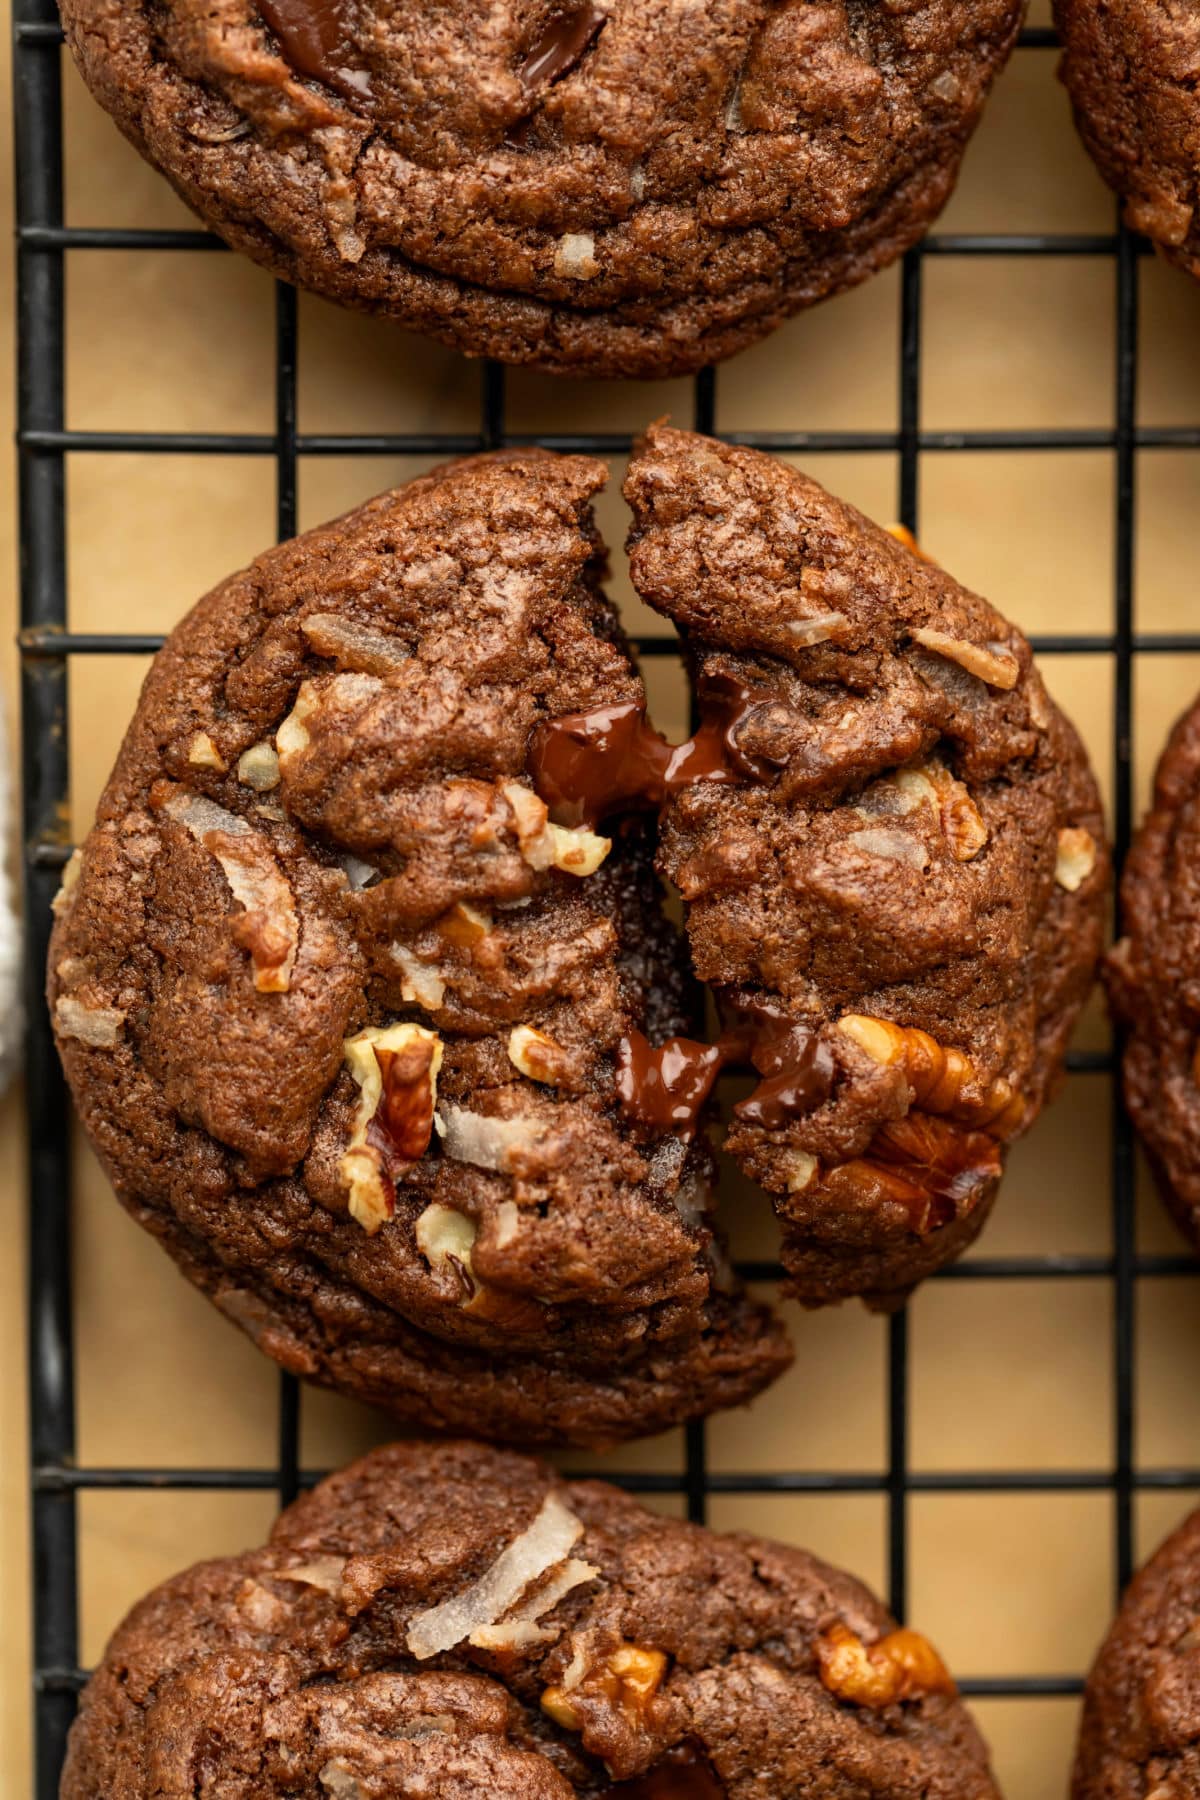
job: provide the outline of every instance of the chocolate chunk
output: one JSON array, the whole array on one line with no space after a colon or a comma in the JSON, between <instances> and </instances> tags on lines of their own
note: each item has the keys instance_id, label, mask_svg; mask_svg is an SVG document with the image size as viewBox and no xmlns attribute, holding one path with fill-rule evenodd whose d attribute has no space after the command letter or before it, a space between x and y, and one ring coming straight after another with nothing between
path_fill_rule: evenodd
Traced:
<instances>
[{"instance_id":1,"label":"chocolate chunk","mask_svg":"<svg viewBox=\"0 0 1200 1800\"><path fill-rule=\"evenodd\" d=\"M289 62L300 72L360 100L371 98L371 85L366 71L351 66L354 49L347 27L347 0L258 0L262 15L276 35Z\"/></svg>"},{"instance_id":2,"label":"chocolate chunk","mask_svg":"<svg viewBox=\"0 0 1200 1800\"><path fill-rule=\"evenodd\" d=\"M742 730L755 715L776 702L774 694L722 672L705 673L697 687L697 702L702 721L694 735L673 749L648 723L641 702L597 708L544 723L533 734L527 766L538 792L561 822L594 824L622 810L661 807L667 797L699 781L769 780L782 764L768 755L748 752L739 741Z\"/></svg>"},{"instance_id":3,"label":"chocolate chunk","mask_svg":"<svg viewBox=\"0 0 1200 1800\"><path fill-rule=\"evenodd\" d=\"M721 1049L681 1037L673 1037L659 1048L653 1048L641 1031L633 1031L622 1038L617 1050L617 1092L624 1111L632 1119L656 1132L672 1132L687 1139L694 1134L701 1111L709 1095L723 1061Z\"/></svg>"},{"instance_id":4,"label":"chocolate chunk","mask_svg":"<svg viewBox=\"0 0 1200 1800\"><path fill-rule=\"evenodd\" d=\"M576 8L555 11L518 69L518 77L523 87L532 92L559 79L573 68L607 22L607 14L597 6L588 3Z\"/></svg>"}]
</instances>

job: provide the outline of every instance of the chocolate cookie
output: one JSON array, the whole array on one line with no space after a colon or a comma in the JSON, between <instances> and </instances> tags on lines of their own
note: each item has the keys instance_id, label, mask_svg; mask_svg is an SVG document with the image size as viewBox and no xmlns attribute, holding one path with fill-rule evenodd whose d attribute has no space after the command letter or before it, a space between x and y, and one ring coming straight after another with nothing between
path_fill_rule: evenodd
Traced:
<instances>
[{"instance_id":1,"label":"chocolate cookie","mask_svg":"<svg viewBox=\"0 0 1200 1800\"><path fill-rule=\"evenodd\" d=\"M144 1599L117 1632L87 1690L71 1737L61 1800L158 1800L219 1791L224 1800L300 1794L347 1800L571 1799L656 1800L998 1800L985 1747L934 1648L915 1631L899 1629L862 1584L801 1551L743 1535L722 1536L648 1512L618 1490L597 1482L567 1482L538 1462L464 1443L382 1448L329 1479L281 1515L265 1548L191 1569Z\"/></svg>"},{"instance_id":2,"label":"chocolate cookie","mask_svg":"<svg viewBox=\"0 0 1200 1800\"><path fill-rule=\"evenodd\" d=\"M1200 940L1200 705L1199 701L1176 724L1156 770L1153 807L1142 824L1126 862L1121 885L1123 936L1110 952L1104 970L1112 1011L1127 1033L1123 1058L1124 1100L1148 1152L1163 1195L1180 1228L1194 1245L1200 1246L1200 989L1196 977Z\"/></svg>"},{"instance_id":3,"label":"chocolate cookie","mask_svg":"<svg viewBox=\"0 0 1200 1800\"><path fill-rule=\"evenodd\" d=\"M286 279L429 333L466 352L582 375L659 377L697 369L761 337L788 316L892 262L923 233L951 193L966 142L1019 27L1020 0L906 0L904 5L846 5L837 0L520 0L482 12L474 0L391 0L59 0L70 44L89 87L137 147L227 241Z\"/></svg>"},{"instance_id":4,"label":"chocolate cookie","mask_svg":"<svg viewBox=\"0 0 1200 1800\"><path fill-rule=\"evenodd\" d=\"M1072 1787L1072 1800L1193 1800L1200 1787L1200 1514L1196 1512L1163 1544L1131 1584L1088 1678Z\"/></svg>"},{"instance_id":5,"label":"chocolate cookie","mask_svg":"<svg viewBox=\"0 0 1200 1800\"><path fill-rule=\"evenodd\" d=\"M1054 17L1065 48L1059 72L1069 92L1079 133L1106 182L1123 197L1127 224L1151 238L1167 260L1200 277L1200 224L1195 215L1200 192L1200 105L1195 76L1200 59L1200 15L1192 5L1168 6L1156 0L1054 0Z\"/></svg>"},{"instance_id":6,"label":"chocolate cookie","mask_svg":"<svg viewBox=\"0 0 1200 1800\"><path fill-rule=\"evenodd\" d=\"M526 745L536 724L600 704L643 704L643 689L599 580L603 558L588 502L607 474L601 463L525 451L454 464L266 555L199 603L156 659L90 836L67 870L51 945L49 997L61 1054L83 1121L122 1202L217 1305L288 1369L429 1425L528 1442L608 1443L748 1398L789 1361L781 1328L740 1294L710 1226L713 1159L701 1136L671 1126L634 1137L617 1101L614 1058L632 1032L658 1046L697 1025L679 940L664 919L644 821L602 835L553 823L525 775Z\"/></svg>"},{"instance_id":7,"label":"chocolate cookie","mask_svg":"<svg viewBox=\"0 0 1200 1800\"><path fill-rule=\"evenodd\" d=\"M692 665L703 725L691 743L668 754L631 706L553 722L535 740L534 779L560 819L596 824L632 792L664 807L659 865L684 895L695 972L715 989L727 1019L721 1044L694 1052L692 1077L716 1060L753 1067L759 1082L734 1111L726 1148L776 1199L791 1290L812 1305L854 1294L888 1305L973 1240L992 1202L1008 1141L1031 1124L1055 1080L1099 954L1108 865L1098 793L1077 735L1048 697L1023 635L941 569L788 466L767 456L658 426L637 447L624 488L634 514L630 570L641 596L680 627ZM629 1108L651 1130L663 1115L645 1104L645 1080ZM636 1042L626 1065L664 1067L663 1056Z\"/></svg>"}]
</instances>

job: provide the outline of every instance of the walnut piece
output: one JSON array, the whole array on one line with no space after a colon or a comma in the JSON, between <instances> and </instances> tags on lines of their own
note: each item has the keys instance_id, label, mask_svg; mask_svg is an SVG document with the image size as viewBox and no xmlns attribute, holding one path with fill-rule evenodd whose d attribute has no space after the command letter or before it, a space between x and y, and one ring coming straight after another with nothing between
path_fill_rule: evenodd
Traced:
<instances>
[{"instance_id":1,"label":"walnut piece","mask_svg":"<svg viewBox=\"0 0 1200 1800\"><path fill-rule=\"evenodd\" d=\"M225 773L228 765L209 734L198 730L192 736L189 742L187 759L189 764L193 766L211 769L219 773Z\"/></svg>"},{"instance_id":2,"label":"walnut piece","mask_svg":"<svg viewBox=\"0 0 1200 1800\"><path fill-rule=\"evenodd\" d=\"M400 944L394 944L389 947L388 955L401 971L401 999L407 1003L418 1005L428 1012L435 1012L442 1006L445 993L445 984L436 967L426 963L412 951Z\"/></svg>"},{"instance_id":3,"label":"walnut piece","mask_svg":"<svg viewBox=\"0 0 1200 1800\"><path fill-rule=\"evenodd\" d=\"M1057 837L1055 882L1067 892L1075 892L1094 871L1096 864L1096 846L1088 831L1080 827L1070 827L1059 830Z\"/></svg>"},{"instance_id":4,"label":"walnut piece","mask_svg":"<svg viewBox=\"0 0 1200 1800\"><path fill-rule=\"evenodd\" d=\"M581 280L590 280L600 271L594 254L595 246L593 235L586 233L566 233L559 239L554 258L554 273L560 277Z\"/></svg>"},{"instance_id":5,"label":"walnut piece","mask_svg":"<svg viewBox=\"0 0 1200 1800\"><path fill-rule=\"evenodd\" d=\"M510 1032L508 1043L508 1056L515 1068L528 1079L547 1085L556 1085L561 1079L567 1054L561 1045L544 1033L528 1025L519 1025Z\"/></svg>"},{"instance_id":6,"label":"walnut piece","mask_svg":"<svg viewBox=\"0 0 1200 1800\"><path fill-rule=\"evenodd\" d=\"M280 777L278 754L272 745L264 740L251 746L241 754L236 765L238 782L258 792L268 792L278 786Z\"/></svg>"},{"instance_id":7,"label":"walnut piece","mask_svg":"<svg viewBox=\"0 0 1200 1800\"><path fill-rule=\"evenodd\" d=\"M901 1068L912 1092L912 1104L926 1112L946 1115L986 1129L998 1138L1007 1137L1018 1129L1025 1115L1025 1103L1008 1081L998 1077L975 1098L963 1098L963 1089L979 1082L979 1072L969 1056L954 1047L945 1047L919 1028L905 1027L871 1015L845 1014L837 1022L837 1029L879 1065Z\"/></svg>"},{"instance_id":8,"label":"walnut piece","mask_svg":"<svg viewBox=\"0 0 1200 1800\"><path fill-rule=\"evenodd\" d=\"M444 1047L436 1034L410 1022L384 1027L369 1027L343 1043L345 1064L361 1091L350 1140L338 1167L348 1191L350 1214L370 1236L395 1215L395 1175L425 1154L432 1134L437 1082Z\"/></svg>"},{"instance_id":9,"label":"walnut piece","mask_svg":"<svg viewBox=\"0 0 1200 1800\"><path fill-rule=\"evenodd\" d=\"M546 806L532 789L514 781L501 783L501 791L513 814L518 842L522 857L537 872L553 867L580 877L591 875L601 866L611 848L611 840L582 827L568 828L550 822Z\"/></svg>"},{"instance_id":10,"label":"walnut piece","mask_svg":"<svg viewBox=\"0 0 1200 1800\"><path fill-rule=\"evenodd\" d=\"M565 1684L547 1686L541 1697L541 1709L565 1730L579 1730L584 1721L571 1695L590 1699L601 1698L619 1711L634 1729L643 1729L647 1711L663 1680L669 1660L662 1651L623 1641L598 1664L580 1674L574 1671L570 1687Z\"/></svg>"},{"instance_id":11,"label":"walnut piece","mask_svg":"<svg viewBox=\"0 0 1200 1800\"><path fill-rule=\"evenodd\" d=\"M59 1035L65 1038L73 1038L92 1048L113 1048L118 1040L126 1019L126 1013L119 1008L103 1007L90 1007L70 996L60 996L55 1003L55 1019Z\"/></svg>"},{"instance_id":12,"label":"walnut piece","mask_svg":"<svg viewBox=\"0 0 1200 1800\"><path fill-rule=\"evenodd\" d=\"M991 687L1008 691L1016 686L1020 673L1019 662L1003 644L980 645L956 638L933 628L919 627L912 631L911 636L915 642L934 654L953 662Z\"/></svg>"},{"instance_id":13,"label":"walnut piece","mask_svg":"<svg viewBox=\"0 0 1200 1800\"><path fill-rule=\"evenodd\" d=\"M972 860L989 841L988 830L966 786L938 761L931 760L908 766L896 772L894 784L905 803L906 812L922 804L929 804L938 817L942 833L956 861Z\"/></svg>"},{"instance_id":14,"label":"walnut piece","mask_svg":"<svg viewBox=\"0 0 1200 1800\"><path fill-rule=\"evenodd\" d=\"M910 1629L896 1629L868 1647L854 1632L840 1622L833 1625L815 1641L821 1683L840 1700L876 1709L902 1701L920 1699L932 1694L955 1695L956 1687L939 1655L925 1637Z\"/></svg>"},{"instance_id":15,"label":"walnut piece","mask_svg":"<svg viewBox=\"0 0 1200 1800\"><path fill-rule=\"evenodd\" d=\"M451 1267L457 1271L469 1298L474 1292L471 1253L479 1229L473 1219L451 1207L435 1203L427 1207L416 1220L414 1230L417 1246L434 1271L441 1272Z\"/></svg>"},{"instance_id":16,"label":"walnut piece","mask_svg":"<svg viewBox=\"0 0 1200 1800\"><path fill-rule=\"evenodd\" d=\"M275 734L275 746L281 763L307 749L311 738L306 722L318 709L317 697L311 682L306 680L301 683L292 710L281 723Z\"/></svg>"}]
</instances>

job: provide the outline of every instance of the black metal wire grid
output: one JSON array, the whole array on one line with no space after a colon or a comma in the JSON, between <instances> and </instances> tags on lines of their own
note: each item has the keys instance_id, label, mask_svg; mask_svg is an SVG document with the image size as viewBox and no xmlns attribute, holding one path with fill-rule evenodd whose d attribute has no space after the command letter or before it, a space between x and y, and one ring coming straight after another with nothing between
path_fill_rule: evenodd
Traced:
<instances>
[{"instance_id":1,"label":"black metal wire grid","mask_svg":"<svg viewBox=\"0 0 1200 1800\"><path fill-rule=\"evenodd\" d=\"M300 1390L293 1377L280 1377L276 1464L268 1468L80 1467L76 1459L72 1312L69 1102L40 993L53 898L68 843L68 672L72 656L152 652L161 637L68 630L65 459L68 453L157 452L267 457L275 460L277 534L284 539L295 532L299 456L455 455L523 441L604 455L628 450L627 436L600 434L521 435L506 431L504 369L481 364L480 421L476 434L306 434L297 430L297 295L281 283L276 290L275 431L269 434L68 431L64 403L65 255L90 249L224 251L205 231L72 228L64 224L61 84L62 34L54 0L14 0L14 85L17 168L18 384L24 877L28 937L29 1375L34 1614L35 1794L53 1800L83 1672L78 1665L77 1496L82 1490L273 1490L285 1504L316 1475L299 1467ZM1115 547L1111 628L1104 632L1035 637L1036 651L1110 657L1115 677L1113 711L1114 841L1119 864L1130 838L1132 694L1135 656L1200 652L1200 632L1134 634L1134 462L1139 449L1200 449L1200 425L1151 429L1137 425L1138 259L1147 246L1117 223L1112 234L934 234L905 257L901 279L898 425L894 431L737 432L730 441L782 452L894 452L899 466L898 516L915 531L922 454L1084 450L1113 453ZM704 1423L687 1428L684 1467L677 1473L607 1473L630 1491L682 1494L689 1518L703 1521L710 1495L758 1493L881 1494L887 1500L889 1600L898 1616L905 1615L909 1556L908 1503L916 1494L1107 1492L1115 1510L1114 1589L1123 1588L1133 1568L1133 1501L1137 1491L1200 1487L1200 1467L1138 1467L1134 1456L1134 1308L1136 1279L1200 1273L1186 1255L1138 1255L1134 1235L1134 1158L1130 1127L1117 1103L1111 1137L1113 1254L975 1258L943 1271L937 1280L1085 1280L1111 1284L1115 1452L1111 1467L1094 1469L922 1472L909 1466L908 1323L902 1311L887 1323L887 1455L880 1471L715 1472L708 1469ZM955 431L920 428L922 270L927 257L1109 257L1116 296L1113 425L1099 429ZM967 1695L1010 1698L1077 1694L1082 1677L1017 1674L962 1680ZM709 369L694 380L694 425L714 430L717 373ZM1074 1053L1072 1070L1115 1082L1115 1059L1104 1053ZM1053 50L1053 31L1027 28L1019 39L1022 52ZM677 642L667 636L639 640L643 655L675 655ZM747 1279L777 1280L775 1263L743 1263Z\"/></svg>"}]
</instances>

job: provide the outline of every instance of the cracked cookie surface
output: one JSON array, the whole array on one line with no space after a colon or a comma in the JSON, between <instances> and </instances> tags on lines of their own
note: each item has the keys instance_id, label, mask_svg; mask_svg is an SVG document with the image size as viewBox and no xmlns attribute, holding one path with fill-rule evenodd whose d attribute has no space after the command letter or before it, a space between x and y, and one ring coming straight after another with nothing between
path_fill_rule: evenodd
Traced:
<instances>
[{"instance_id":1,"label":"cracked cookie surface","mask_svg":"<svg viewBox=\"0 0 1200 1800\"><path fill-rule=\"evenodd\" d=\"M1197 1511L1173 1533L1135 1577L1089 1675L1072 1784L1072 1800L1186 1800L1200 1791L1200 1515Z\"/></svg>"},{"instance_id":2,"label":"cracked cookie surface","mask_svg":"<svg viewBox=\"0 0 1200 1800\"><path fill-rule=\"evenodd\" d=\"M1169 262L1200 278L1200 99L1196 87L1200 56L1200 14L1193 5L1162 5L1159 0L1054 0L1055 22L1064 46L1059 73L1069 92L1079 133L1106 182L1123 198L1127 224L1149 237Z\"/></svg>"},{"instance_id":3,"label":"cracked cookie surface","mask_svg":"<svg viewBox=\"0 0 1200 1800\"><path fill-rule=\"evenodd\" d=\"M1077 735L1047 694L1022 633L935 565L779 460L658 425L637 446L624 488L634 515L630 570L641 597L681 629L703 711L707 691L739 695L731 730L743 771L738 779L679 784L664 809L659 865L684 896L695 973L714 990L761 1081L734 1113L725 1148L775 1197L791 1288L809 1304L858 1293L888 1305L974 1239L993 1199L1007 1140L1030 1125L1060 1074L1070 1030L1091 984L1100 947L1109 862L1097 789Z\"/></svg>"},{"instance_id":4,"label":"cracked cookie surface","mask_svg":"<svg viewBox=\"0 0 1200 1800\"><path fill-rule=\"evenodd\" d=\"M934 1648L915 1631L895 1629L884 1608L859 1582L802 1551L741 1534L726 1537L649 1512L611 1486L564 1480L538 1462L469 1444L408 1444L377 1451L325 1481L280 1517L265 1548L188 1570L143 1600L117 1632L83 1698L68 1755L61 1800L151 1800L218 1790L229 1800L289 1794L321 1800L458 1800L481 1794L518 1800L815 1800L999 1800L984 1745Z\"/></svg>"},{"instance_id":5,"label":"cracked cookie surface","mask_svg":"<svg viewBox=\"0 0 1200 1800\"><path fill-rule=\"evenodd\" d=\"M1019 26L1019 0L713 0L527 0L484 6L456 0L432 8L407 0L59 0L70 45L91 89L131 139L211 226L273 272L339 301L392 317L468 352L565 373L659 377L693 370L750 344L797 310L859 281L899 256L929 225L950 194L965 145Z\"/></svg>"},{"instance_id":6,"label":"cracked cookie surface","mask_svg":"<svg viewBox=\"0 0 1200 1800\"><path fill-rule=\"evenodd\" d=\"M1123 1055L1123 1086L1126 1105L1151 1160L1162 1196L1180 1228L1194 1246L1200 1246L1200 990L1196 976L1200 950L1200 702L1177 721L1156 771L1153 803L1134 840L1121 880L1122 937L1107 957L1104 973L1112 1010L1126 1033Z\"/></svg>"},{"instance_id":7,"label":"cracked cookie surface","mask_svg":"<svg viewBox=\"0 0 1200 1800\"><path fill-rule=\"evenodd\" d=\"M525 775L526 743L537 722L599 702L640 701L643 688L599 579L603 556L588 504L607 474L601 463L534 452L498 453L447 467L267 554L199 603L156 658L90 835L66 873L50 953L49 998L61 1055L85 1126L122 1202L222 1310L288 1369L430 1426L525 1442L612 1443L750 1397L788 1363L781 1328L741 1294L711 1228L713 1158L703 1138L663 1130L633 1141L614 1091L617 1046L633 1030L657 1043L696 1026L696 998L652 868L653 841L638 820L605 835L553 823Z\"/></svg>"}]
</instances>

